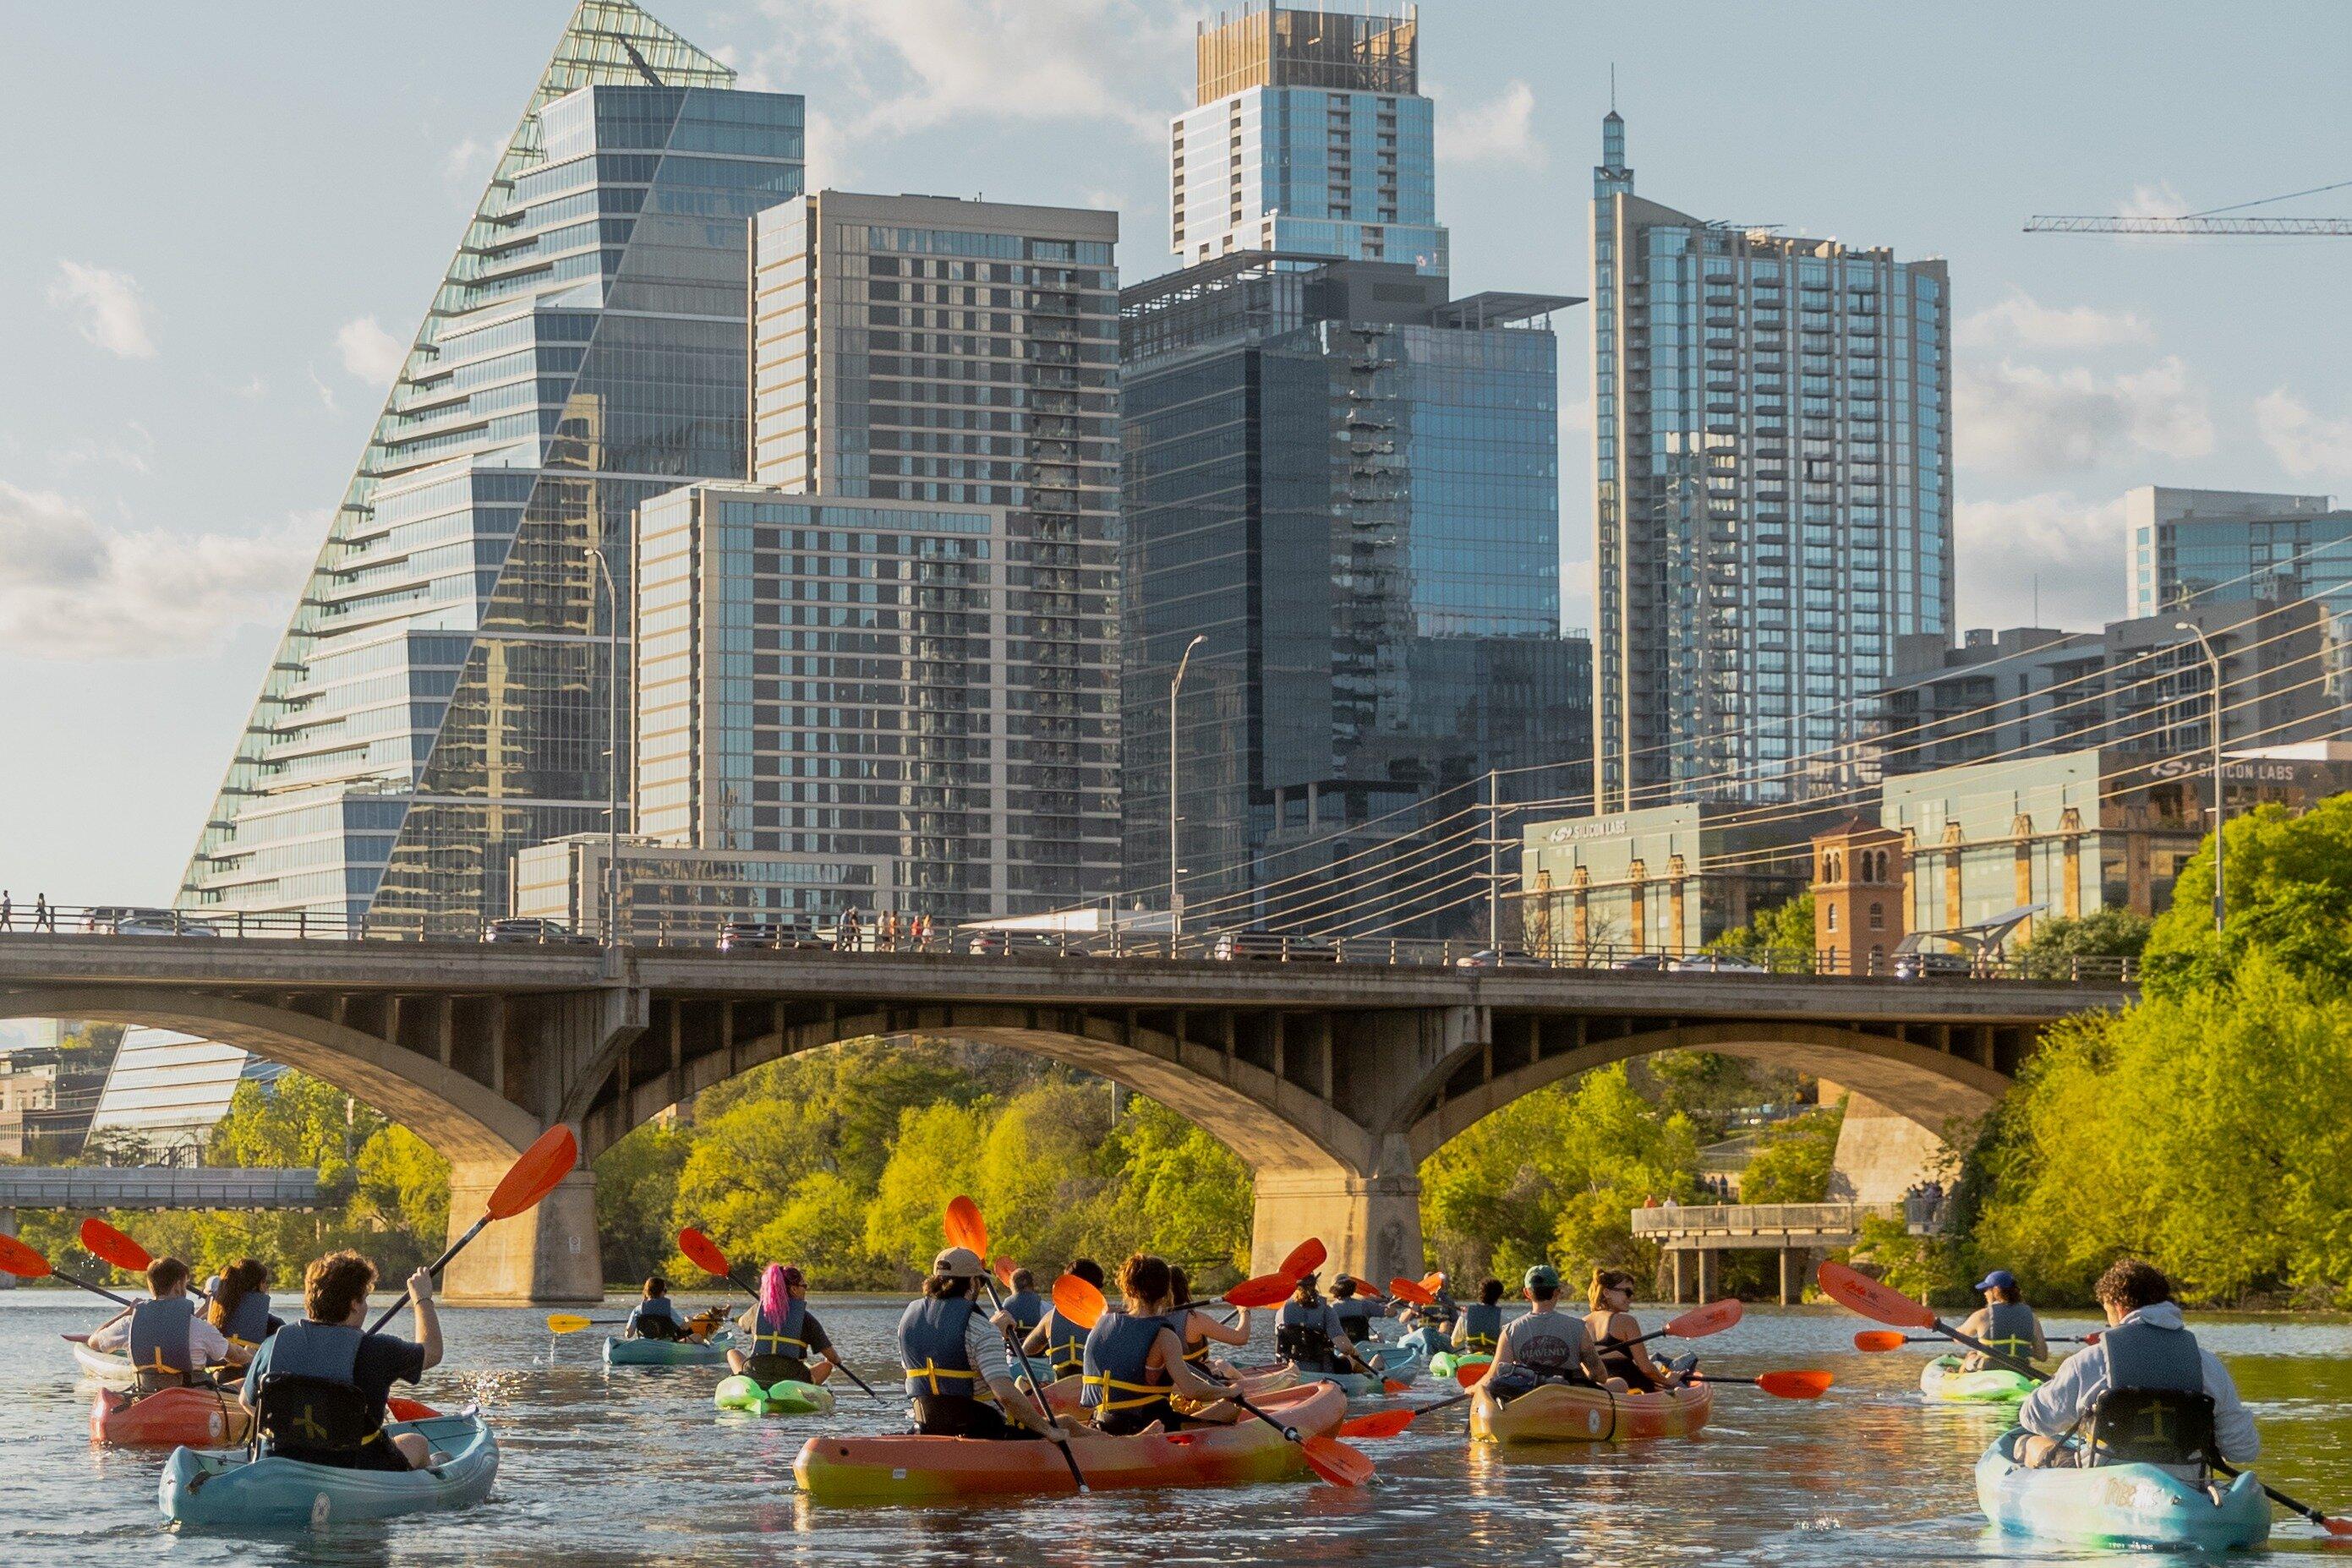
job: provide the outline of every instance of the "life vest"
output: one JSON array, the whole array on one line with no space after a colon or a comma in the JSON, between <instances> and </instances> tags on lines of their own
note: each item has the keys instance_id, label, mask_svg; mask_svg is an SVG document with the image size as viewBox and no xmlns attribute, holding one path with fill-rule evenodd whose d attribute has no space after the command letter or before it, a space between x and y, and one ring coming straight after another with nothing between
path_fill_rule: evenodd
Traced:
<instances>
[{"instance_id":1,"label":"life vest","mask_svg":"<svg viewBox=\"0 0 2352 1568\"><path fill-rule=\"evenodd\" d=\"M1462 1318L1466 1323L1464 1349L1474 1354L1492 1354L1498 1344L1503 1324L1503 1312L1500 1305L1488 1305L1482 1302L1462 1308Z\"/></svg>"},{"instance_id":2,"label":"life vest","mask_svg":"<svg viewBox=\"0 0 2352 1568\"><path fill-rule=\"evenodd\" d=\"M1329 1308L1319 1301L1309 1304L1294 1299L1286 1302L1276 1316L1276 1346L1278 1354L1296 1364L1301 1370L1315 1373L1331 1371L1334 1359L1330 1328Z\"/></svg>"},{"instance_id":3,"label":"life vest","mask_svg":"<svg viewBox=\"0 0 2352 1568\"><path fill-rule=\"evenodd\" d=\"M1184 1348L1183 1359L1187 1364L1205 1372L1210 1356L1210 1342L1204 1332L1196 1340L1193 1336L1192 1322L1195 1310L1188 1305L1172 1312L1162 1320L1176 1334Z\"/></svg>"},{"instance_id":4,"label":"life vest","mask_svg":"<svg viewBox=\"0 0 2352 1568\"><path fill-rule=\"evenodd\" d=\"M965 1341L968 1322L976 1308L970 1297L934 1298L926 1296L911 1303L901 1317L897 1333L898 1353L908 1395L927 1398L974 1398L990 1401L993 1397L984 1380L971 1365Z\"/></svg>"},{"instance_id":5,"label":"life vest","mask_svg":"<svg viewBox=\"0 0 2352 1568\"><path fill-rule=\"evenodd\" d=\"M223 1326L223 1333L233 1343L250 1349L256 1348L269 1335L268 1320L271 1302L268 1294L254 1289L241 1298Z\"/></svg>"},{"instance_id":6,"label":"life vest","mask_svg":"<svg viewBox=\"0 0 2352 1568\"><path fill-rule=\"evenodd\" d=\"M810 1348L804 1336L806 1312L804 1301L789 1298L782 1320L772 1317L763 1307L756 1309L751 1354L755 1357L774 1356L804 1361ZM959 1323L958 1333L961 1344L961 1327Z\"/></svg>"},{"instance_id":7,"label":"life vest","mask_svg":"<svg viewBox=\"0 0 2352 1568\"><path fill-rule=\"evenodd\" d=\"M2202 1354L2192 1333L2128 1322L2105 1331L2100 1346L2105 1354L2108 1380L2087 1414L2089 1458L2093 1465L2139 1463L2158 1465L2187 1477L2200 1477L2216 1450L2214 1401L2205 1388Z\"/></svg>"},{"instance_id":8,"label":"life vest","mask_svg":"<svg viewBox=\"0 0 2352 1568\"><path fill-rule=\"evenodd\" d=\"M666 1297L642 1299L631 1312L625 1329L625 1337L674 1340L684 1337L684 1328L671 1301ZM649 1331L649 1325L656 1322L668 1325L669 1332Z\"/></svg>"},{"instance_id":9,"label":"life vest","mask_svg":"<svg viewBox=\"0 0 2352 1568\"><path fill-rule=\"evenodd\" d=\"M142 1390L184 1386L191 1381L194 1370L189 1332L194 1316L194 1301L184 1296L138 1302L130 1312L129 1351Z\"/></svg>"},{"instance_id":10,"label":"life vest","mask_svg":"<svg viewBox=\"0 0 2352 1568\"><path fill-rule=\"evenodd\" d=\"M380 1438L383 1413L355 1384L355 1366L363 1332L347 1325L304 1321L285 1325L270 1338L257 1398L257 1424L274 1451L348 1455Z\"/></svg>"},{"instance_id":11,"label":"life vest","mask_svg":"<svg viewBox=\"0 0 2352 1568\"><path fill-rule=\"evenodd\" d=\"M1003 1309L1013 1321L1020 1333L1024 1337L1046 1317L1048 1309L1044 1300L1033 1290L1024 1290L1007 1296L1003 1302Z\"/></svg>"},{"instance_id":12,"label":"life vest","mask_svg":"<svg viewBox=\"0 0 2352 1568\"><path fill-rule=\"evenodd\" d=\"M1373 1314L1369 1302L1358 1296L1335 1301L1330 1304L1339 1318L1342 1329L1352 1340L1360 1342L1371 1337L1370 1321Z\"/></svg>"},{"instance_id":13,"label":"life vest","mask_svg":"<svg viewBox=\"0 0 2352 1568\"><path fill-rule=\"evenodd\" d=\"M1993 1302L1986 1308L1988 1326L1980 1340L1987 1348L2021 1361L2030 1361L2033 1354L2037 1322L2032 1307L2021 1302Z\"/></svg>"},{"instance_id":14,"label":"life vest","mask_svg":"<svg viewBox=\"0 0 2352 1568\"><path fill-rule=\"evenodd\" d=\"M1050 1360L1052 1375L1056 1378L1076 1375L1083 1370L1083 1353L1087 1332L1061 1314L1057 1309L1049 1309L1043 1319L1047 1336L1046 1354Z\"/></svg>"},{"instance_id":15,"label":"life vest","mask_svg":"<svg viewBox=\"0 0 2352 1568\"><path fill-rule=\"evenodd\" d=\"M1163 1316L1136 1317L1114 1307L1104 1312L1088 1335L1083 1352L1084 1384L1080 1404L1099 1413L1127 1411L1166 1403L1170 1390L1166 1373L1152 1374L1147 1360L1160 1333L1171 1325Z\"/></svg>"},{"instance_id":16,"label":"life vest","mask_svg":"<svg viewBox=\"0 0 2352 1568\"><path fill-rule=\"evenodd\" d=\"M2105 1331L2100 1341L2105 1353L2109 1389L2160 1389L2190 1392L2204 1392L2204 1372L2200 1349L2194 1334L2188 1331L2160 1328L2144 1323L2128 1322Z\"/></svg>"},{"instance_id":17,"label":"life vest","mask_svg":"<svg viewBox=\"0 0 2352 1568\"><path fill-rule=\"evenodd\" d=\"M1458 1302L1444 1291L1440 1289L1434 1295L1433 1306L1425 1311L1433 1313L1438 1328L1450 1333L1462 1310Z\"/></svg>"}]
</instances>

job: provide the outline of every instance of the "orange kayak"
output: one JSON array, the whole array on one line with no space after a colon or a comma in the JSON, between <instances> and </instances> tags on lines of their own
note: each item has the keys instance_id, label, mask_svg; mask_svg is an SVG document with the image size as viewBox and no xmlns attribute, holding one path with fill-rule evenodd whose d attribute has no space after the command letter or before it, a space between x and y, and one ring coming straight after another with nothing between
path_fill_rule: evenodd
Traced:
<instances>
[{"instance_id":1,"label":"orange kayak","mask_svg":"<svg viewBox=\"0 0 2352 1568\"><path fill-rule=\"evenodd\" d=\"M1542 1385L1507 1402L1498 1401L1484 1387L1474 1393L1469 1426L1473 1438L1500 1442L1602 1442L1691 1436L1704 1427L1711 1414L1712 1386L1702 1382L1694 1387L1656 1393L1622 1394L1580 1385Z\"/></svg>"},{"instance_id":2,"label":"orange kayak","mask_svg":"<svg viewBox=\"0 0 2352 1568\"><path fill-rule=\"evenodd\" d=\"M136 1398L122 1389L101 1389L92 1402L90 1424L92 1440L120 1447L215 1448L243 1444L250 1428L250 1415L238 1402L236 1390L180 1387L161 1390ZM430 1418L436 1412L416 1401L394 1396L388 1403L388 1417L394 1421Z\"/></svg>"},{"instance_id":3,"label":"orange kayak","mask_svg":"<svg viewBox=\"0 0 2352 1568\"><path fill-rule=\"evenodd\" d=\"M794 1460L794 1477L802 1491L818 1501L918 1503L1076 1490L1059 1447L1049 1441L1000 1441L927 1436L812 1437ZM1171 1433L1127 1437L1079 1437L1071 1447L1089 1489L1222 1486L1286 1479L1305 1473L1301 1449L1265 1422L1246 1417L1234 1426L1192 1427ZM1276 1391L1260 1403L1268 1415L1294 1427L1302 1437L1328 1434L1346 1415L1346 1396L1329 1384L1317 1383Z\"/></svg>"},{"instance_id":4,"label":"orange kayak","mask_svg":"<svg viewBox=\"0 0 2352 1568\"><path fill-rule=\"evenodd\" d=\"M1296 1386L1299 1381L1294 1369L1286 1363L1274 1368L1242 1374L1243 1396L1255 1403L1262 1403L1267 1395ZM1049 1406L1059 1416L1081 1414L1082 1376L1073 1375L1049 1383L1045 1391ZM1188 1407L1192 1402L1180 1396L1175 1399L1180 1410Z\"/></svg>"}]
</instances>

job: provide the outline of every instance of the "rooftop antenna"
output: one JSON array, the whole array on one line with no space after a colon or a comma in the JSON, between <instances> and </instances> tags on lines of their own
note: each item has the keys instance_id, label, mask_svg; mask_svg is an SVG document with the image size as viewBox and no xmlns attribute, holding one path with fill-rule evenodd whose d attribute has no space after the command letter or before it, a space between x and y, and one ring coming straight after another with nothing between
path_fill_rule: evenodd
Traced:
<instances>
[{"instance_id":1,"label":"rooftop antenna","mask_svg":"<svg viewBox=\"0 0 2352 1568\"><path fill-rule=\"evenodd\" d=\"M1610 91L1611 110L1613 113L1617 109L1615 78L1615 68L1612 60L1610 68Z\"/></svg>"}]
</instances>

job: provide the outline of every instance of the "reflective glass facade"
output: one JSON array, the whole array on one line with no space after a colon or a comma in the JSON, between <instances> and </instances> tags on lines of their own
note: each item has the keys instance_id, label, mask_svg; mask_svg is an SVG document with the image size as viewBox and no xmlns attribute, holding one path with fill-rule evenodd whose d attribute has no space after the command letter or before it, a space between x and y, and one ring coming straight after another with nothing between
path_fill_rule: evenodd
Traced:
<instances>
[{"instance_id":1,"label":"reflective glass facade","mask_svg":"<svg viewBox=\"0 0 2352 1568\"><path fill-rule=\"evenodd\" d=\"M2332 497L2144 486L2126 493L2126 506L2132 606L2135 616L2156 616L2189 601L2261 598L2286 601L2307 598L2318 602L2328 646L2328 695L2339 703L2352 689L2352 510L2333 507Z\"/></svg>"},{"instance_id":2,"label":"reflective glass facade","mask_svg":"<svg viewBox=\"0 0 2352 1568\"><path fill-rule=\"evenodd\" d=\"M747 462L746 219L800 191L803 110L797 96L732 91L733 72L623 0L586 0L579 7L500 162L383 411L274 664L187 873L181 902L194 908L296 909L366 917L374 931L465 935L505 910L511 855L524 844L604 825L614 763L607 716L616 681L625 710L628 670L607 658L608 604L589 549L604 549L626 617L632 513L639 502L696 476L740 476Z\"/></svg>"},{"instance_id":3,"label":"reflective glass facade","mask_svg":"<svg viewBox=\"0 0 2352 1568\"><path fill-rule=\"evenodd\" d=\"M1598 761L1603 809L1683 800L1789 798L1854 782L1849 741L1866 699L1887 681L1898 636L1952 634L1954 601L1948 273L1942 261L1897 262L1888 251L1725 227L1634 196L1620 116L1604 120L1604 162L1595 172L1593 214Z\"/></svg>"}]
</instances>

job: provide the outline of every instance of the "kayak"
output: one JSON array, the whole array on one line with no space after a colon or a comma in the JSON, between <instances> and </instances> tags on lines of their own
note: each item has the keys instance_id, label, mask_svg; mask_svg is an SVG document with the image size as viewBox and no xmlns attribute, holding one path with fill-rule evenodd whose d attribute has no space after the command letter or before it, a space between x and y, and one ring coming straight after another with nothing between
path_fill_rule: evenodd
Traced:
<instances>
[{"instance_id":1,"label":"kayak","mask_svg":"<svg viewBox=\"0 0 2352 1568\"><path fill-rule=\"evenodd\" d=\"M704 1343L645 1338L605 1338L603 1350L604 1360L609 1365L695 1365L723 1364L733 1341L731 1333L721 1332Z\"/></svg>"},{"instance_id":2,"label":"kayak","mask_svg":"<svg viewBox=\"0 0 2352 1568\"><path fill-rule=\"evenodd\" d=\"M1443 1381L1453 1380L1459 1369L1465 1366L1482 1366L1492 1364L1492 1354L1449 1352L1441 1353L1431 1359L1429 1370L1433 1378Z\"/></svg>"},{"instance_id":3,"label":"kayak","mask_svg":"<svg viewBox=\"0 0 2352 1568\"><path fill-rule=\"evenodd\" d=\"M1991 1367L1971 1372L1962 1370L1961 1357L1943 1354L1929 1361L1921 1372L1920 1386L1923 1396L1931 1400L1952 1402L1996 1403L2020 1401L2037 1386L2037 1381L2010 1369Z\"/></svg>"},{"instance_id":4,"label":"kayak","mask_svg":"<svg viewBox=\"0 0 2352 1568\"><path fill-rule=\"evenodd\" d=\"M1988 1520L2004 1531L2046 1539L2112 1547L2190 1548L2209 1552L2258 1546L2269 1537L2272 1511L2255 1476L2242 1473L2219 1495L2148 1464L2125 1464L2088 1469L2027 1469L2014 1461L2014 1446L2025 1434L2015 1427L1997 1440L1979 1459L1976 1471L1979 1503Z\"/></svg>"},{"instance_id":5,"label":"kayak","mask_svg":"<svg viewBox=\"0 0 2352 1568\"><path fill-rule=\"evenodd\" d=\"M75 1360L83 1377L104 1383L127 1386L135 1381L135 1370L128 1356L92 1350L85 1342L75 1340L72 1346Z\"/></svg>"},{"instance_id":6,"label":"kayak","mask_svg":"<svg viewBox=\"0 0 2352 1568\"><path fill-rule=\"evenodd\" d=\"M1382 1393L1386 1380L1412 1383L1421 1375L1426 1363L1420 1352L1401 1346L1369 1343L1359 1347L1358 1354L1363 1360L1381 1368L1378 1375L1351 1372L1316 1374L1320 1380L1338 1385L1352 1398Z\"/></svg>"},{"instance_id":7,"label":"kayak","mask_svg":"<svg viewBox=\"0 0 2352 1568\"><path fill-rule=\"evenodd\" d=\"M1241 1375L1244 1397L1258 1403L1273 1393L1296 1386L1299 1380L1296 1369L1286 1363L1262 1369L1233 1369ZM1050 1383L1045 1390L1049 1406L1058 1415L1077 1414L1083 1407L1080 1401L1084 1378L1075 1375ZM1174 1399L1181 1411L1192 1403L1180 1395Z\"/></svg>"},{"instance_id":8,"label":"kayak","mask_svg":"<svg viewBox=\"0 0 2352 1568\"><path fill-rule=\"evenodd\" d=\"M214 1388L172 1387L137 1397L116 1388L101 1388L92 1401L89 1424L92 1440L120 1447L161 1448L212 1448L245 1442L250 1427L250 1414L238 1403L236 1392Z\"/></svg>"},{"instance_id":9,"label":"kayak","mask_svg":"<svg viewBox=\"0 0 2352 1568\"><path fill-rule=\"evenodd\" d=\"M1509 1401L1499 1401L1484 1386L1475 1391L1471 1402L1470 1430L1473 1439L1500 1442L1604 1442L1693 1436L1706 1425L1711 1414L1712 1386L1704 1383L1685 1389L1625 1395L1583 1385L1542 1385Z\"/></svg>"},{"instance_id":10,"label":"kayak","mask_svg":"<svg viewBox=\"0 0 2352 1568\"><path fill-rule=\"evenodd\" d=\"M830 1416L835 1407L835 1397L832 1391L819 1385L792 1380L781 1380L764 1387L748 1375L735 1375L721 1380L714 1390L713 1404L718 1409L744 1412L765 1416L782 1416L814 1414Z\"/></svg>"},{"instance_id":11,"label":"kayak","mask_svg":"<svg viewBox=\"0 0 2352 1568\"><path fill-rule=\"evenodd\" d=\"M793 1462L800 1490L817 1501L923 1503L1004 1495L1072 1492L1076 1488L1059 1446L1046 1440L1012 1441L920 1436L813 1437ZM1171 1433L1077 1437L1071 1447L1089 1490L1233 1485L1287 1479L1304 1473L1303 1451L1265 1423L1248 1417L1232 1426L1190 1427ZM1269 1394L1260 1407L1305 1436L1328 1435L1345 1415L1346 1396L1320 1380Z\"/></svg>"},{"instance_id":12,"label":"kayak","mask_svg":"<svg viewBox=\"0 0 2352 1568\"><path fill-rule=\"evenodd\" d=\"M343 1521L371 1520L469 1506L487 1495L496 1477L499 1455L490 1427L476 1409L456 1415L386 1425L386 1434L418 1431L447 1461L430 1469L391 1472L320 1466L272 1455L255 1458L240 1449L206 1452L184 1446L171 1453L159 1484L158 1503L166 1518L194 1526L320 1529Z\"/></svg>"}]
</instances>

